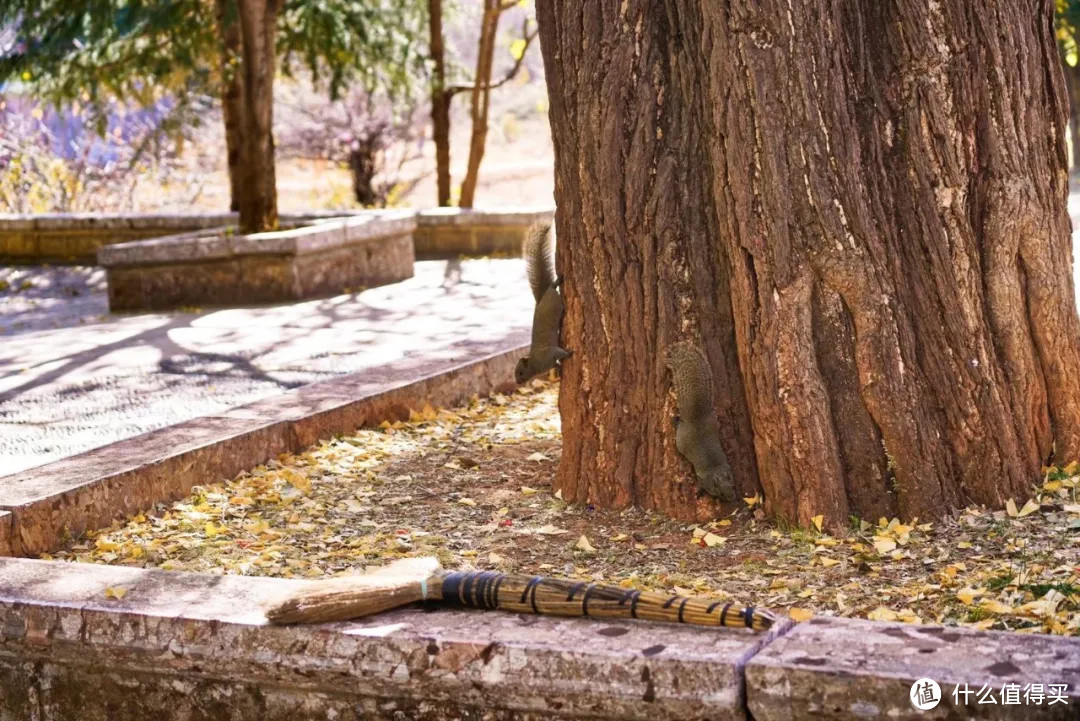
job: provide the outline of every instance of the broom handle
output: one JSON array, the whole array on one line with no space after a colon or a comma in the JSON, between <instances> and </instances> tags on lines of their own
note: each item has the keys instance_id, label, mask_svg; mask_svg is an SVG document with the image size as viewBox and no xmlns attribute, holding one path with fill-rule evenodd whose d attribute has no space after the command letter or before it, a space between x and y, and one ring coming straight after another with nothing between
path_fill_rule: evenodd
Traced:
<instances>
[{"instance_id":1,"label":"broom handle","mask_svg":"<svg viewBox=\"0 0 1080 721\"><path fill-rule=\"evenodd\" d=\"M624 618L710 626L742 627L761 631L770 628L777 618L765 609L735 608L731 603L626 589L614 586L553 578L510 575L492 571L447 572L441 579L441 597L444 602L477 608L546 615L599 618Z\"/></svg>"}]
</instances>

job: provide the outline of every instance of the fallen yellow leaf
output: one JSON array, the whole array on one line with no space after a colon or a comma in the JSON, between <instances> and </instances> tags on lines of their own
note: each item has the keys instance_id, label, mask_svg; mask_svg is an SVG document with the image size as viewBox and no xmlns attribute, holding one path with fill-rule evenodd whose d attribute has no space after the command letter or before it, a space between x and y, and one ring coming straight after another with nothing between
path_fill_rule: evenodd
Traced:
<instances>
[{"instance_id":1,"label":"fallen yellow leaf","mask_svg":"<svg viewBox=\"0 0 1080 721\"><path fill-rule=\"evenodd\" d=\"M581 535L574 547L586 553L595 553L596 549L591 544L589 540L585 535Z\"/></svg>"},{"instance_id":2,"label":"fallen yellow leaf","mask_svg":"<svg viewBox=\"0 0 1080 721\"><path fill-rule=\"evenodd\" d=\"M893 611L883 606L879 606L879 607L870 612L867 616L868 619L878 621L895 621L897 618L897 614Z\"/></svg>"},{"instance_id":3,"label":"fallen yellow leaf","mask_svg":"<svg viewBox=\"0 0 1080 721\"><path fill-rule=\"evenodd\" d=\"M840 563L840 561L836 559L825 557L821 557L820 559L822 566L826 567L830 567L836 565Z\"/></svg>"},{"instance_id":4,"label":"fallen yellow leaf","mask_svg":"<svg viewBox=\"0 0 1080 721\"><path fill-rule=\"evenodd\" d=\"M707 532L702 539L706 546L713 547L720 545L726 542L726 538L710 532Z\"/></svg>"},{"instance_id":5,"label":"fallen yellow leaf","mask_svg":"<svg viewBox=\"0 0 1080 721\"><path fill-rule=\"evenodd\" d=\"M1018 513L1018 517L1024 517L1040 509L1040 504L1033 499L1031 499L1022 507Z\"/></svg>"},{"instance_id":6,"label":"fallen yellow leaf","mask_svg":"<svg viewBox=\"0 0 1080 721\"><path fill-rule=\"evenodd\" d=\"M813 616L812 612L806 609L794 607L789 610L789 617L796 622L802 622L810 620Z\"/></svg>"},{"instance_id":7,"label":"fallen yellow leaf","mask_svg":"<svg viewBox=\"0 0 1080 721\"><path fill-rule=\"evenodd\" d=\"M105 594L106 598L121 599L128 593L128 589L120 587L107 587L105 590Z\"/></svg>"},{"instance_id":8,"label":"fallen yellow leaf","mask_svg":"<svg viewBox=\"0 0 1080 721\"><path fill-rule=\"evenodd\" d=\"M1018 517L1018 511L1015 504L1014 500L1010 498L1006 503L1005 507L1006 511L1009 516L1014 518Z\"/></svg>"},{"instance_id":9,"label":"fallen yellow leaf","mask_svg":"<svg viewBox=\"0 0 1080 721\"><path fill-rule=\"evenodd\" d=\"M458 499L458 503L462 505L469 506L476 506L477 502L470 498L465 497Z\"/></svg>"},{"instance_id":10,"label":"fallen yellow leaf","mask_svg":"<svg viewBox=\"0 0 1080 721\"><path fill-rule=\"evenodd\" d=\"M985 590L980 588L976 589L970 587L966 587L956 592L956 596L964 605L970 605L975 598L985 593Z\"/></svg>"},{"instance_id":11,"label":"fallen yellow leaf","mask_svg":"<svg viewBox=\"0 0 1080 721\"><path fill-rule=\"evenodd\" d=\"M819 532L821 532L823 528L823 515L817 515L813 517L810 519Z\"/></svg>"},{"instance_id":12,"label":"fallen yellow leaf","mask_svg":"<svg viewBox=\"0 0 1080 721\"><path fill-rule=\"evenodd\" d=\"M990 599L985 599L980 602L979 607L984 610L996 614L1010 614L1014 612L1014 609L1010 606L996 600Z\"/></svg>"},{"instance_id":13,"label":"fallen yellow leaf","mask_svg":"<svg viewBox=\"0 0 1080 721\"><path fill-rule=\"evenodd\" d=\"M895 541L891 539L878 537L874 541L874 546L878 553L883 555L891 552L896 549L897 545Z\"/></svg>"}]
</instances>

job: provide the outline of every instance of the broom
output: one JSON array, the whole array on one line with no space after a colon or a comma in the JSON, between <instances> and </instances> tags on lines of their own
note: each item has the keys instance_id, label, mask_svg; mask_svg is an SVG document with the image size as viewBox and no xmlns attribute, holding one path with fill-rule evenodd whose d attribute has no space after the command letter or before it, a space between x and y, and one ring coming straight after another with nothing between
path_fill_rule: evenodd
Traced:
<instances>
[{"instance_id":1,"label":"broom","mask_svg":"<svg viewBox=\"0 0 1080 721\"><path fill-rule=\"evenodd\" d=\"M398 561L371 573L315 582L270 608L266 617L274 624L313 623L348 620L367 616L419 601L441 602L450 605L557 616L599 618L623 618L711 626L743 627L759 631L771 628L777 617L766 609L736 608L730 603L633 590L581 581L511 575L490 571L445 571L436 558L411 558Z\"/></svg>"}]
</instances>

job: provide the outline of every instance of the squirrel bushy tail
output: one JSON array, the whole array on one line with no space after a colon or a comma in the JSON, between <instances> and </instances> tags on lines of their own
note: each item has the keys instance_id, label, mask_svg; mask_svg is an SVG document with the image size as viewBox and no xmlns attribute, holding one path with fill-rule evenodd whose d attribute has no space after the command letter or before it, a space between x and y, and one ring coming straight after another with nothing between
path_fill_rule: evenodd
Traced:
<instances>
[{"instance_id":1,"label":"squirrel bushy tail","mask_svg":"<svg viewBox=\"0 0 1080 721\"><path fill-rule=\"evenodd\" d=\"M727 502L735 501L736 495L733 474L719 439L719 424L713 404L713 390L712 375L707 358L700 348L686 341L671 345L666 356L666 364L671 371L679 414L676 418L676 448L693 466L701 491Z\"/></svg>"},{"instance_id":2,"label":"squirrel bushy tail","mask_svg":"<svg viewBox=\"0 0 1080 721\"><path fill-rule=\"evenodd\" d=\"M536 302L539 303L547 289L557 284L558 280L555 272L554 251L551 229L552 225L536 223L527 230L523 243L523 255L526 261L527 273L530 286Z\"/></svg>"},{"instance_id":3,"label":"squirrel bushy tail","mask_svg":"<svg viewBox=\"0 0 1080 721\"><path fill-rule=\"evenodd\" d=\"M515 381L521 383L553 368L559 362L573 354L561 347L559 339L564 308L563 300L559 291L561 279L556 275L551 224L536 224L527 231L523 246L523 253L526 263L529 283L536 302L533 320L531 345L529 355L519 360L515 368Z\"/></svg>"}]
</instances>

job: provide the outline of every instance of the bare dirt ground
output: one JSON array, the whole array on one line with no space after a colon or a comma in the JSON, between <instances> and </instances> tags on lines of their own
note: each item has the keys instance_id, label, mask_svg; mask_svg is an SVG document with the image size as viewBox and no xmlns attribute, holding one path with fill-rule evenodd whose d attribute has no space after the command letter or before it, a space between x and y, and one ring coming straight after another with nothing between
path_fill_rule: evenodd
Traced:
<instances>
[{"instance_id":1,"label":"bare dirt ground","mask_svg":"<svg viewBox=\"0 0 1080 721\"><path fill-rule=\"evenodd\" d=\"M479 567L533 574L563 575L641 588L707 596L790 611L797 619L819 614L1080 635L1080 490L1080 467L1050 469L1031 499L1018 499L1004 512L970 508L950 519L931 523L885 519L855 520L845 533L778 528L762 520L756 499L747 499L727 517L703 526L687 525L639 510L609 511L565 503L551 488L560 449L556 383L536 381L510 397L496 396L454 410L425 409L410 421L362 431L254 469L226 483L207 483L182 502L167 504L75 542L54 558L204 572L310 578L355 571L407 556L434 555L450 568Z\"/></svg>"}]
</instances>

